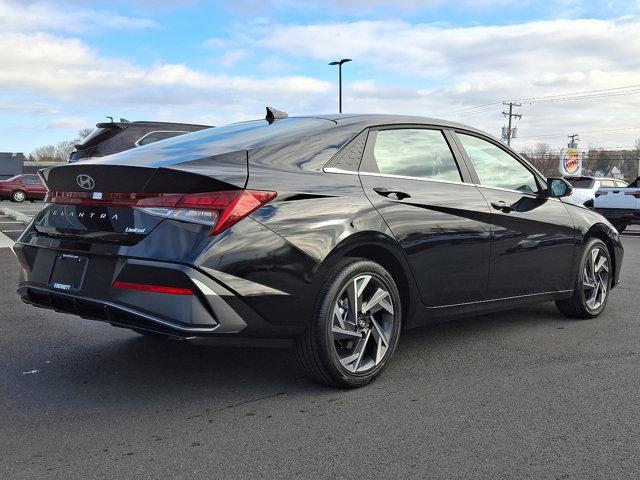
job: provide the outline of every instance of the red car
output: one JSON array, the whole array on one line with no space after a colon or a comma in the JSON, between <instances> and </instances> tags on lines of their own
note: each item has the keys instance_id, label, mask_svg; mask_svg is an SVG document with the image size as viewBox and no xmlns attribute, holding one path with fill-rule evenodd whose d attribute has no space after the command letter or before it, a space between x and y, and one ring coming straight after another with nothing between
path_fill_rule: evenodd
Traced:
<instances>
[{"instance_id":1,"label":"red car","mask_svg":"<svg viewBox=\"0 0 640 480\"><path fill-rule=\"evenodd\" d=\"M9 199L14 202L22 202L26 200L40 200L44 199L47 190L38 175L32 174L25 174L16 176L4 181L0 181L0 199Z\"/></svg>"}]
</instances>

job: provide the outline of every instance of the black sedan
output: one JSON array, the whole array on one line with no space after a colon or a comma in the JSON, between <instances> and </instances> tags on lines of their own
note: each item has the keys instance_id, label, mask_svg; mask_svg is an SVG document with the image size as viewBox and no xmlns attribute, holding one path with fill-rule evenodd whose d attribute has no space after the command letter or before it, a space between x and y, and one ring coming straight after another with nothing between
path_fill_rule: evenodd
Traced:
<instances>
[{"instance_id":1,"label":"black sedan","mask_svg":"<svg viewBox=\"0 0 640 480\"><path fill-rule=\"evenodd\" d=\"M23 269L18 291L25 302L134 330L142 335L189 338L206 337L210 343L256 344L292 343L305 370L319 381L345 387L363 386L379 375L394 352L402 329L536 302L553 301L566 316L585 319L600 316L619 277L623 251L617 231L597 213L564 201L572 187L562 179L546 179L515 152L482 132L463 125L419 117L375 115L290 117L269 108L267 118L199 131L80 164L50 168L42 173L49 190L46 206L23 233L14 248Z\"/></svg>"}]
</instances>

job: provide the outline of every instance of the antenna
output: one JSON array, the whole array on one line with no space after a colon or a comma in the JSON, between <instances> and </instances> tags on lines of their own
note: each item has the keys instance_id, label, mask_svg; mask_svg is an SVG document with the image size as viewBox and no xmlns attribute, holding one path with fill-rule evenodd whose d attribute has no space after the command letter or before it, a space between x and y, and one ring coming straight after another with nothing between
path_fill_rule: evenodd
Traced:
<instances>
[{"instance_id":1,"label":"antenna","mask_svg":"<svg viewBox=\"0 0 640 480\"><path fill-rule=\"evenodd\" d=\"M277 120L283 119L288 117L288 114L269 106L267 106L266 109L266 116L265 118L270 124Z\"/></svg>"}]
</instances>

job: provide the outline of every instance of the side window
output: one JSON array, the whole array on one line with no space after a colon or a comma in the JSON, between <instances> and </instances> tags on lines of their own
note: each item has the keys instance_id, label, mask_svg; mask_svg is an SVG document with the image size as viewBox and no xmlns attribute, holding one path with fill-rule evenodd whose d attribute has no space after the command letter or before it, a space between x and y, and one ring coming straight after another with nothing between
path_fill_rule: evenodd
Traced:
<instances>
[{"instance_id":1,"label":"side window","mask_svg":"<svg viewBox=\"0 0 640 480\"><path fill-rule=\"evenodd\" d=\"M485 186L515 190L531 193L539 193L539 188L534 175L515 158L497 146L485 140L469 135L458 133L457 135L475 168L481 184Z\"/></svg>"},{"instance_id":2,"label":"side window","mask_svg":"<svg viewBox=\"0 0 640 480\"><path fill-rule=\"evenodd\" d=\"M40 181L38 177L24 177L21 183L25 185L33 185L40 184Z\"/></svg>"},{"instance_id":3,"label":"side window","mask_svg":"<svg viewBox=\"0 0 640 480\"><path fill-rule=\"evenodd\" d=\"M390 174L450 181L461 181L461 177L455 160L442 132L438 130L417 129L378 130L373 152L379 172L383 174Z\"/></svg>"},{"instance_id":4,"label":"side window","mask_svg":"<svg viewBox=\"0 0 640 480\"><path fill-rule=\"evenodd\" d=\"M613 180L606 180L606 179L601 181L601 186L605 188L613 188L616 186Z\"/></svg>"}]
</instances>

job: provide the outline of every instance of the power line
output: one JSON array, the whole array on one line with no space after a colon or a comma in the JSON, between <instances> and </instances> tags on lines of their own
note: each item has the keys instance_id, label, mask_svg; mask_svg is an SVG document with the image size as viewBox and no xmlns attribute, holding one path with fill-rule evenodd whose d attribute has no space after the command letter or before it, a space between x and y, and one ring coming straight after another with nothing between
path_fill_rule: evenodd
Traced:
<instances>
[{"instance_id":1,"label":"power line","mask_svg":"<svg viewBox=\"0 0 640 480\"><path fill-rule=\"evenodd\" d=\"M482 109L486 107L501 105L501 102L494 102L492 103L485 104L483 105L467 107L462 109L447 112L440 115L455 115L461 113L466 113L466 112L471 110Z\"/></svg>"},{"instance_id":2,"label":"power line","mask_svg":"<svg viewBox=\"0 0 640 480\"><path fill-rule=\"evenodd\" d=\"M566 101L595 99L640 94L640 84L634 85L576 92L558 94L536 97L524 98L511 101L517 103L535 104L540 103L554 103ZM461 109L455 110L440 114L444 116L452 115L460 118L489 112L495 107L500 105L502 102L494 102L481 105L466 107Z\"/></svg>"},{"instance_id":3,"label":"power line","mask_svg":"<svg viewBox=\"0 0 640 480\"><path fill-rule=\"evenodd\" d=\"M567 136L570 140L570 142L568 144L568 148L577 148L577 143L580 139L578 134L573 134Z\"/></svg>"},{"instance_id":4,"label":"power line","mask_svg":"<svg viewBox=\"0 0 640 480\"><path fill-rule=\"evenodd\" d=\"M515 100L515 101L527 103L539 101L539 100L552 99L558 97L563 97L578 96L590 94L607 93L615 93L615 91L633 89L640 89L640 84L636 85L632 85L620 87L616 87L604 89L567 93L557 94L545 96L527 98Z\"/></svg>"},{"instance_id":5,"label":"power line","mask_svg":"<svg viewBox=\"0 0 640 480\"><path fill-rule=\"evenodd\" d=\"M507 146L511 146L511 140L515 133L512 127L512 118L522 119L522 114L513 114L513 107L521 107L522 103L508 102L503 102L504 105L509 107L508 113L504 111L502 112L504 116L508 117L508 126L505 133L503 128L503 140L506 140Z\"/></svg>"},{"instance_id":6,"label":"power line","mask_svg":"<svg viewBox=\"0 0 640 480\"><path fill-rule=\"evenodd\" d=\"M626 127L624 128L606 129L582 131L582 134L596 133L611 132L617 131L640 130L640 127ZM562 132L557 134L552 134L532 135L526 138L534 138L557 137L563 137L564 135Z\"/></svg>"}]
</instances>

